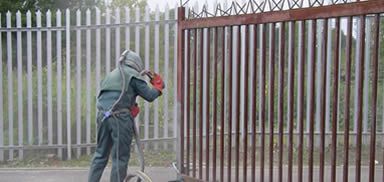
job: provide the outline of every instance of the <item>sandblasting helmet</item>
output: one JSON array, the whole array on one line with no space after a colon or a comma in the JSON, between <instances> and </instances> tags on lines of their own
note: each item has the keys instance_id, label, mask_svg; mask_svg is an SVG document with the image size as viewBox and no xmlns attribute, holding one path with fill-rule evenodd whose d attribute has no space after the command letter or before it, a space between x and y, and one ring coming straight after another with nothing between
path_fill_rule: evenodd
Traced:
<instances>
[{"instance_id":1,"label":"sandblasting helmet","mask_svg":"<svg viewBox=\"0 0 384 182\"><path fill-rule=\"evenodd\" d=\"M143 63L140 57L137 53L134 52L129 50L125 50L122 54L122 58L124 62L124 64L134 69L139 72L139 73L143 71L144 69Z\"/></svg>"}]
</instances>

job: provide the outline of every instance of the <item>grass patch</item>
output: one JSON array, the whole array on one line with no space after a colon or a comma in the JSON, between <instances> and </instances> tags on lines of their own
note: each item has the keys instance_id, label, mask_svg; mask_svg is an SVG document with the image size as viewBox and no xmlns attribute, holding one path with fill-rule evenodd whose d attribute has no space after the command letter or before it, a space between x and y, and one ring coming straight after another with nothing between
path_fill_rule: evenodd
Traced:
<instances>
[{"instance_id":1,"label":"grass patch","mask_svg":"<svg viewBox=\"0 0 384 182\"><path fill-rule=\"evenodd\" d=\"M66 160L60 160L54 156L46 155L35 155L27 157L23 160L19 160L9 161L0 162L0 168L32 168L55 167L80 167L85 168L89 167L92 159L92 155L86 155L82 156L78 159ZM167 151L146 151L144 155L145 155L145 160L146 166L170 167L171 163L175 161L176 157L176 153ZM139 166L140 164L136 151L131 153L131 158L129 162L129 166ZM112 163L111 158L108 163L108 166L111 166Z\"/></svg>"}]
</instances>

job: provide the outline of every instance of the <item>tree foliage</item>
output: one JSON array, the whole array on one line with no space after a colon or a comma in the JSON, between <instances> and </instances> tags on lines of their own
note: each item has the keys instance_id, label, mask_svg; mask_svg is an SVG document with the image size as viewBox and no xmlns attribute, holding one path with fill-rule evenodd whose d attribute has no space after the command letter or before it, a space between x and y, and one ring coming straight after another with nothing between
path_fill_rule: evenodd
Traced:
<instances>
[{"instance_id":1,"label":"tree foliage","mask_svg":"<svg viewBox=\"0 0 384 182\"><path fill-rule=\"evenodd\" d=\"M111 7L126 7L131 8L138 7L143 8L147 5L147 1L145 0L114 0L108 5Z\"/></svg>"},{"instance_id":2,"label":"tree foliage","mask_svg":"<svg viewBox=\"0 0 384 182\"><path fill-rule=\"evenodd\" d=\"M22 13L22 26L26 26L25 12L30 11L32 15L32 22L36 21L34 14L38 10L42 12L42 17L44 17L46 12L49 10L52 12L52 19L55 19L55 10L62 10L66 9L75 10L79 9L83 11L89 8L90 9L97 7L103 11L107 8L127 7L130 8L139 7L143 10L147 4L147 0L112 0L108 3L105 2L105 0L0 0L0 9L1 23L2 27L6 27L6 14L8 11L12 13L12 23L14 26L16 18L14 15L18 10Z\"/></svg>"},{"instance_id":3,"label":"tree foliage","mask_svg":"<svg viewBox=\"0 0 384 182\"><path fill-rule=\"evenodd\" d=\"M104 0L0 0L0 14L4 14L8 11L14 13L19 10L21 13L25 13L29 10L32 12L39 10L43 12L49 10L54 11L58 9L67 9L65 8L74 9L84 9L97 7L101 8L110 7L127 7L131 8L138 7L144 7L148 4L146 0L111 0L111 2L106 4Z\"/></svg>"},{"instance_id":4,"label":"tree foliage","mask_svg":"<svg viewBox=\"0 0 384 182\"><path fill-rule=\"evenodd\" d=\"M70 8L71 9L79 9L90 8L103 5L104 1L100 0L1 0L0 3L0 13L4 13L8 11L15 12L19 10L23 13L24 13L29 10L32 12L39 10L43 12L47 11L48 9L53 10Z\"/></svg>"}]
</instances>

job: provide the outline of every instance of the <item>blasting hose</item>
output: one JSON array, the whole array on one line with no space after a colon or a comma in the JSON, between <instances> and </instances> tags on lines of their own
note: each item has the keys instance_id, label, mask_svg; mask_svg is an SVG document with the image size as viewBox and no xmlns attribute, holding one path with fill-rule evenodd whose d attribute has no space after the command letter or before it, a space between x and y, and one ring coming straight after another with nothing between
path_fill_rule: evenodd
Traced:
<instances>
[{"instance_id":1,"label":"blasting hose","mask_svg":"<svg viewBox=\"0 0 384 182\"><path fill-rule=\"evenodd\" d=\"M138 131L138 129L135 124L133 127L134 129L134 135L138 152L140 164L140 170L135 172L134 174L128 174L124 180L124 182L128 182L132 180L134 180L134 178L137 178L136 182L142 182L140 181L147 182L152 182L151 178L145 173L144 174L145 163L144 158L144 154L141 143L140 137Z\"/></svg>"}]
</instances>

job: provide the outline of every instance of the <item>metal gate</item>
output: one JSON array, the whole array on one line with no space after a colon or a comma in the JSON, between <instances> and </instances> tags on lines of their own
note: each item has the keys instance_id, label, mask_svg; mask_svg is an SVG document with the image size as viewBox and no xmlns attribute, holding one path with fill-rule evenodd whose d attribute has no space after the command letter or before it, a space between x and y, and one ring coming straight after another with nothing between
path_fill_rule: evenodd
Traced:
<instances>
[{"instance_id":1,"label":"metal gate","mask_svg":"<svg viewBox=\"0 0 384 182\"><path fill-rule=\"evenodd\" d=\"M178 8L178 80L179 150L178 160L181 173L186 176L203 181L359 181L363 179L371 181L384 181L383 163L384 105L384 74L384 53L383 49L384 37L384 1L378 0L360 1L287 0L251 1L240 4L234 2L227 7L219 5L210 12L205 5L200 12L192 8L186 12L185 7Z\"/></svg>"}]
</instances>

